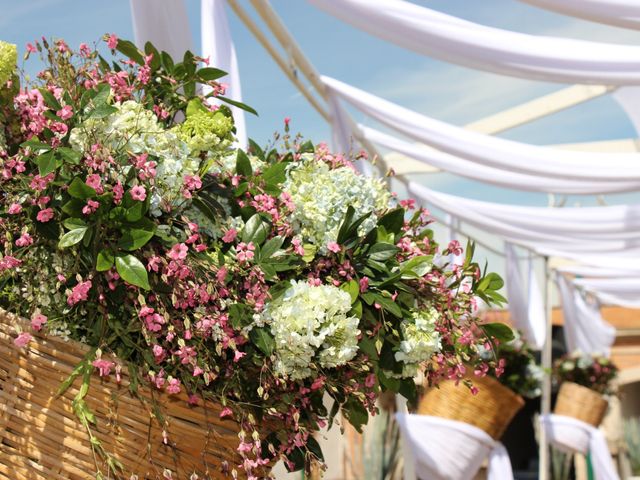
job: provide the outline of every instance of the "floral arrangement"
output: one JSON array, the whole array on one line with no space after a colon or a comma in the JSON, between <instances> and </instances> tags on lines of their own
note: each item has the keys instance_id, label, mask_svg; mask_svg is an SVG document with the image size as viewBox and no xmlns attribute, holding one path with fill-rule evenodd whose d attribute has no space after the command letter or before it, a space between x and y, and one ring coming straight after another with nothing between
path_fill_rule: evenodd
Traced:
<instances>
[{"instance_id":1,"label":"floral arrangement","mask_svg":"<svg viewBox=\"0 0 640 480\"><path fill-rule=\"evenodd\" d=\"M557 383L561 383L565 381L572 382L581 385L604 395L612 394L612 380L617 376L618 370L616 366L607 358L603 356L592 355L581 352L573 352L562 357L554 362L553 371L553 378Z\"/></svg>"},{"instance_id":2,"label":"floral arrangement","mask_svg":"<svg viewBox=\"0 0 640 480\"><path fill-rule=\"evenodd\" d=\"M136 379L168 394L188 393L191 403L220 402L223 416L235 418L243 427L238 448L247 475L279 455L291 470L298 469L323 456L312 433L341 413L358 429L376 412L375 401L382 391L398 392L415 402L417 393L413 377L420 370L432 385L444 378L463 379L466 365L481 367L468 353L502 339L503 329L494 325L478 325L475 300L502 303L500 277L482 272L468 247L463 264L449 264L449 255L463 252L456 240L442 250L433 239L428 212L408 201L397 201L383 181L358 174L352 162L365 161L363 153L350 158L290 135L288 128L267 150L251 142L248 150L234 148L234 126L228 103L253 111L224 97L224 85L216 81L226 73L205 65L208 61L187 52L180 63L147 43L143 52L129 42L108 34L105 47L117 57L111 62L85 43L75 52L63 40L28 43L26 57L39 53L46 65L33 83L17 74L15 46L0 43L0 306L30 319L32 329L93 346L85 365L101 376L117 375L124 367ZM96 469L110 468L117 477L117 465L95 441ZM15 345L24 346L34 340L29 331L16 331ZM79 397L76 412L90 425L92 415ZM261 423L272 419L283 427L276 432L262 432ZM325 393L336 401L330 412L322 405ZM482 361L482 368L495 368L497 360ZM90 375L81 379L89 389Z\"/></svg>"},{"instance_id":3,"label":"floral arrangement","mask_svg":"<svg viewBox=\"0 0 640 480\"><path fill-rule=\"evenodd\" d=\"M534 353L529 346L521 337L518 331L516 333L516 338L498 347L499 362L503 367L502 374L497 378L501 383L516 393L526 398L533 399L539 397L541 393L542 382L544 378L544 370L536 363L536 359Z\"/></svg>"}]
</instances>

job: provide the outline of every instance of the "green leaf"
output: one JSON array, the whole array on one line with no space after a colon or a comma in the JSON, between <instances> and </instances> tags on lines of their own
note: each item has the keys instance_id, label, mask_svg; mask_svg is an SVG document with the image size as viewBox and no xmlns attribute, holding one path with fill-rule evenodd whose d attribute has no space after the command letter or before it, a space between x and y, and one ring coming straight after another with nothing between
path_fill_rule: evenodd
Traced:
<instances>
[{"instance_id":1,"label":"green leaf","mask_svg":"<svg viewBox=\"0 0 640 480\"><path fill-rule=\"evenodd\" d=\"M505 343L511 341L515 338L514 333L512 329L506 325L501 323L490 323L481 325L482 329L489 338L493 337L501 343Z\"/></svg>"},{"instance_id":2,"label":"green leaf","mask_svg":"<svg viewBox=\"0 0 640 480\"><path fill-rule=\"evenodd\" d=\"M245 177L251 177L253 173L250 160L244 151L238 148L237 152L236 167L236 171L239 175L243 175Z\"/></svg>"},{"instance_id":3,"label":"green leaf","mask_svg":"<svg viewBox=\"0 0 640 480\"><path fill-rule=\"evenodd\" d=\"M401 250L394 245L387 243L375 243L369 250L368 255L369 259L383 262L388 260L394 257Z\"/></svg>"},{"instance_id":4,"label":"green leaf","mask_svg":"<svg viewBox=\"0 0 640 480\"><path fill-rule=\"evenodd\" d=\"M188 117L193 115L199 112L206 112L211 113L203 104L199 98L194 98L188 101L186 112L186 116Z\"/></svg>"},{"instance_id":5,"label":"green leaf","mask_svg":"<svg viewBox=\"0 0 640 480\"><path fill-rule=\"evenodd\" d=\"M200 80L209 81L216 80L223 77L227 75L228 73L222 70L216 68L206 67L198 70L196 74Z\"/></svg>"},{"instance_id":6,"label":"green leaf","mask_svg":"<svg viewBox=\"0 0 640 480\"><path fill-rule=\"evenodd\" d=\"M51 146L36 139L33 138L24 142L19 146L25 148L29 148L32 152L37 154L51 150Z\"/></svg>"},{"instance_id":7,"label":"green leaf","mask_svg":"<svg viewBox=\"0 0 640 480\"><path fill-rule=\"evenodd\" d=\"M310 436L308 437L307 438L307 449L318 459L322 462L324 462L324 456L321 448L319 444L315 438L311 436Z\"/></svg>"},{"instance_id":8,"label":"green leaf","mask_svg":"<svg viewBox=\"0 0 640 480\"><path fill-rule=\"evenodd\" d=\"M75 177L71 183L67 191L70 196L77 199L84 200L94 197L96 193L95 189L89 186L83 181L79 177Z\"/></svg>"},{"instance_id":9,"label":"green leaf","mask_svg":"<svg viewBox=\"0 0 640 480\"><path fill-rule=\"evenodd\" d=\"M113 113L117 112L117 108L108 104L104 103L99 105L92 110L87 117L88 118L100 119L108 116Z\"/></svg>"},{"instance_id":10,"label":"green leaf","mask_svg":"<svg viewBox=\"0 0 640 480\"><path fill-rule=\"evenodd\" d=\"M116 269L119 275L128 283L146 290L150 289L147 272L141 261L131 254L125 255L117 255L115 259Z\"/></svg>"},{"instance_id":11,"label":"green leaf","mask_svg":"<svg viewBox=\"0 0 640 480\"><path fill-rule=\"evenodd\" d=\"M62 211L68 215L78 217L82 215L82 209L85 204L84 202L74 198L72 198L62 206Z\"/></svg>"},{"instance_id":12,"label":"green leaf","mask_svg":"<svg viewBox=\"0 0 640 480\"><path fill-rule=\"evenodd\" d=\"M146 203L137 201L131 207L126 210L125 218L127 222L136 222L140 220L143 216L146 210Z\"/></svg>"},{"instance_id":13,"label":"green leaf","mask_svg":"<svg viewBox=\"0 0 640 480\"><path fill-rule=\"evenodd\" d=\"M504 281L497 273L491 272L482 279L478 285L477 290L481 292L488 290L500 290L504 285Z\"/></svg>"},{"instance_id":14,"label":"green leaf","mask_svg":"<svg viewBox=\"0 0 640 480\"><path fill-rule=\"evenodd\" d=\"M306 140L301 146L300 144L299 153L314 153L315 151L315 147L313 143L309 140Z\"/></svg>"},{"instance_id":15,"label":"green leaf","mask_svg":"<svg viewBox=\"0 0 640 480\"><path fill-rule=\"evenodd\" d=\"M98 253L96 266L96 270L100 272L110 270L114 264L115 260L114 253L108 250L104 249Z\"/></svg>"},{"instance_id":16,"label":"green leaf","mask_svg":"<svg viewBox=\"0 0 640 480\"><path fill-rule=\"evenodd\" d=\"M86 223L83 219L79 218L75 218L71 217L73 218L68 218L63 221L63 226L69 230L72 230L82 228L87 228L87 224Z\"/></svg>"},{"instance_id":17,"label":"green leaf","mask_svg":"<svg viewBox=\"0 0 640 480\"><path fill-rule=\"evenodd\" d=\"M252 153L257 156L260 160L265 161L265 154L263 150L254 140L250 139L249 138L249 142L250 148Z\"/></svg>"},{"instance_id":18,"label":"green leaf","mask_svg":"<svg viewBox=\"0 0 640 480\"><path fill-rule=\"evenodd\" d=\"M304 251L304 255L302 256L302 260L306 263L310 263L315 257L316 254L318 250L318 247L312 244L304 244L303 247Z\"/></svg>"},{"instance_id":19,"label":"green leaf","mask_svg":"<svg viewBox=\"0 0 640 480\"><path fill-rule=\"evenodd\" d=\"M40 176L45 176L52 172L56 171L56 159L54 155L54 151L50 150L42 154L38 157L36 161L38 166Z\"/></svg>"},{"instance_id":20,"label":"green leaf","mask_svg":"<svg viewBox=\"0 0 640 480\"><path fill-rule=\"evenodd\" d=\"M122 236L118 242L117 246L122 249L130 251L137 250L146 244L153 236L155 232L155 228L149 230L133 228L130 229L126 228L122 230Z\"/></svg>"},{"instance_id":21,"label":"green leaf","mask_svg":"<svg viewBox=\"0 0 640 480\"><path fill-rule=\"evenodd\" d=\"M402 275L402 279L415 279L420 278L427 274L432 269L432 264L433 256L429 255L430 256L416 256L404 262L400 265L400 271Z\"/></svg>"},{"instance_id":22,"label":"green leaf","mask_svg":"<svg viewBox=\"0 0 640 480\"><path fill-rule=\"evenodd\" d=\"M272 354L275 347L275 341L271 335L266 328L259 328L255 327L250 331L249 336L251 340L266 356L270 356Z\"/></svg>"},{"instance_id":23,"label":"green leaf","mask_svg":"<svg viewBox=\"0 0 640 480\"><path fill-rule=\"evenodd\" d=\"M144 46L144 51L146 55L152 55L152 60L151 58L150 66L152 70L156 70L160 67L161 63L161 57L159 52L156 48L151 42L147 41Z\"/></svg>"},{"instance_id":24,"label":"green leaf","mask_svg":"<svg viewBox=\"0 0 640 480\"><path fill-rule=\"evenodd\" d=\"M81 153L68 147L60 147L56 150L60 155L65 162L77 165L79 164L82 157Z\"/></svg>"},{"instance_id":25,"label":"green leaf","mask_svg":"<svg viewBox=\"0 0 640 480\"><path fill-rule=\"evenodd\" d=\"M261 245L265 241L268 231L267 227L259 214L254 214L246 223L243 230L242 237L242 241L246 243L252 242L256 245Z\"/></svg>"},{"instance_id":26,"label":"green leaf","mask_svg":"<svg viewBox=\"0 0 640 480\"><path fill-rule=\"evenodd\" d=\"M277 236L269 240L264 245L260 250L260 260L265 260L271 258L281 247L284 241L283 237Z\"/></svg>"},{"instance_id":27,"label":"green leaf","mask_svg":"<svg viewBox=\"0 0 640 480\"><path fill-rule=\"evenodd\" d=\"M144 59L142 53L138 49L131 41L119 39L116 48L116 50L133 60L140 65L144 65Z\"/></svg>"},{"instance_id":28,"label":"green leaf","mask_svg":"<svg viewBox=\"0 0 640 480\"><path fill-rule=\"evenodd\" d=\"M80 242L83 238L85 234L89 227L82 227L71 230L62 236L58 244L58 248L63 249L74 245Z\"/></svg>"},{"instance_id":29,"label":"green leaf","mask_svg":"<svg viewBox=\"0 0 640 480\"><path fill-rule=\"evenodd\" d=\"M378 225L384 226L387 232L392 232L395 234L399 234L401 231L404 224L404 220L405 210L402 208L397 208L387 213L378 221Z\"/></svg>"},{"instance_id":30,"label":"green leaf","mask_svg":"<svg viewBox=\"0 0 640 480\"><path fill-rule=\"evenodd\" d=\"M343 414L351 424L358 432L362 433L362 427L368 423L368 412L366 409L358 399L354 397L349 397L343 406L342 409Z\"/></svg>"},{"instance_id":31,"label":"green leaf","mask_svg":"<svg viewBox=\"0 0 640 480\"><path fill-rule=\"evenodd\" d=\"M359 284L356 280L351 280L344 283L339 288L350 294L352 304L357 300L359 293Z\"/></svg>"},{"instance_id":32,"label":"green leaf","mask_svg":"<svg viewBox=\"0 0 640 480\"><path fill-rule=\"evenodd\" d=\"M41 93L46 105L55 111L59 111L62 107L58 101L55 97L50 91L45 88L39 88L40 93Z\"/></svg>"},{"instance_id":33,"label":"green leaf","mask_svg":"<svg viewBox=\"0 0 640 480\"><path fill-rule=\"evenodd\" d=\"M256 110L243 103L221 96L217 96L216 98L225 102L226 103L230 104L255 115L259 116Z\"/></svg>"},{"instance_id":34,"label":"green leaf","mask_svg":"<svg viewBox=\"0 0 640 480\"><path fill-rule=\"evenodd\" d=\"M161 61L162 65L167 72L171 74L173 72L174 66L174 62L171 56L167 52L163 51L161 54Z\"/></svg>"},{"instance_id":35,"label":"green leaf","mask_svg":"<svg viewBox=\"0 0 640 480\"><path fill-rule=\"evenodd\" d=\"M262 173L262 178L266 184L271 185L279 185L285 182L286 178L285 170L286 172L287 162L280 162L270 166Z\"/></svg>"}]
</instances>

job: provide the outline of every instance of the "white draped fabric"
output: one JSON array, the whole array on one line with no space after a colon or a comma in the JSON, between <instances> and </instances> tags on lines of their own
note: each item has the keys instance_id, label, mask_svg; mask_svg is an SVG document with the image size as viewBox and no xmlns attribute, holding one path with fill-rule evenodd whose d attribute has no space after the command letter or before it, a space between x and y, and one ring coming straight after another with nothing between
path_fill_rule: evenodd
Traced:
<instances>
[{"instance_id":1,"label":"white draped fabric","mask_svg":"<svg viewBox=\"0 0 640 480\"><path fill-rule=\"evenodd\" d=\"M616 335L615 328L606 322L601 315L599 305L594 302L588 302L580 291L575 287L571 281L561 274L557 274L556 279L562 303L565 337L568 351L579 351L609 356Z\"/></svg>"},{"instance_id":2,"label":"white draped fabric","mask_svg":"<svg viewBox=\"0 0 640 480\"><path fill-rule=\"evenodd\" d=\"M545 317L544 304L535 274L532 259L528 259L528 285L523 283L523 279L517 254L513 245L506 243L505 248L506 274L506 285L508 304L511 319L515 327L522 332L523 336L534 349L539 350L544 346L546 329L545 328Z\"/></svg>"},{"instance_id":3,"label":"white draped fabric","mask_svg":"<svg viewBox=\"0 0 640 480\"><path fill-rule=\"evenodd\" d=\"M595 479L600 480L620 480L612 461L605 437L601 431L586 423L570 417L560 415L550 414L540 417L541 425L546 431L552 445L568 453L574 453L589 454L593 468Z\"/></svg>"},{"instance_id":4,"label":"white draped fabric","mask_svg":"<svg viewBox=\"0 0 640 480\"><path fill-rule=\"evenodd\" d=\"M143 50L145 42L150 41L160 51L165 51L180 62L186 50L193 50L191 32L184 0L168 0L160 2L156 0L131 0L130 4L132 16L135 44Z\"/></svg>"},{"instance_id":5,"label":"white draped fabric","mask_svg":"<svg viewBox=\"0 0 640 480\"><path fill-rule=\"evenodd\" d=\"M521 1L559 13L597 22L633 29L640 29L640 3L636 0L521 0Z\"/></svg>"},{"instance_id":6,"label":"white draped fabric","mask_svg":"<svg viewBox=\"0 0 640 480\"><path fill-rule=\"evenodd\" d=\"M627 182L573 179L566 179L515 172L500 168L485 165L437 150L427 148L419 144L413 144L371 128L359 124L358 128L366 139L385 148L402 154L444 171L474 180L506 188L516 189L522 191L530 191L550 193L579 194L600 194L630 191L636 191L640 189L640 181L631 181Z\"/></svg>"},{"instance_id":7,"label":"white draped fabric","mask_svg":"<svg viewBox=\"0 0 640 480\"><path fill-rule=\"evenodd\" d=\"M640 308L640 275L633 278L578 278L574 279L574 284L582 288L586 291L598 297L601 302L631 308Z\"/></svg>"},{"instance_id":8,"label":"white draped fabric","mask_svg":"<svg viewBox=\"0 0 640 480\"><path fill-rule=\"evenodd\" d=\"M362 112L401 133L421 142L450 154L455 155L482 165L520 173L567 180L636 182L640 180L640 154L628 153L579 152L527 144L470 131L426 116L397 105L364 91L334 79L323 76L321 78L326 87Z\"/></svg>"},{"instance_id":9,"label":"white draped fabric","mask_svg":"<svg viewBox=\"0 0 640 480\"><path fill-rule=\"evenodd\" d=\"M219 82L227 84L225 96L235 101L242 102L242 96L239 69L235 47L232 40L224 5L226 0L202 0L201 5L202 56L209 59L211 66L226 71L230 75L220 78ZM248 145L244 111L231 105L235 124L237 142L242 149Z\"/></svg>"},{"instance_id":10,"label":"white draped fabric","mask_svg":"<svg viewBox=\"0 0 640 480\"><path fill-rule=\"evenodd\" d=\"M513 474L507 451L502 444L493 440L488 434L474 426L460 422L431 416L407 414L395 414L404 438L410 446L413 456L416 476L422 479L437 480L471 480L478 471L485 459L489 458L488 471L488 480L513 480Z\"/></svg>"},{"instance_id":11,"label":"white draped fabric","mask_svg":"<svg viewBox=\"0 0 640 480\"><path fill-rule=\"evenodd\" d=\"M612 94L612 96L624 110L635 129L637 135L640 136L640 87L624 87L615 90Z\"/></svg>"},{"instance_id":12,"label":"white draped fabric","mask_svg":"<svg viewBox=\"0 0 640 480\"><path fill-rule=\"evenodd\" d=\"M569 83L616 85L640 85L640 47L525 34L480 25L434 11L412 3L399 0L308 0L314 5L360 29L403 47L425 55L476 69L531 79Z\"/></svg>"}]
</instances>

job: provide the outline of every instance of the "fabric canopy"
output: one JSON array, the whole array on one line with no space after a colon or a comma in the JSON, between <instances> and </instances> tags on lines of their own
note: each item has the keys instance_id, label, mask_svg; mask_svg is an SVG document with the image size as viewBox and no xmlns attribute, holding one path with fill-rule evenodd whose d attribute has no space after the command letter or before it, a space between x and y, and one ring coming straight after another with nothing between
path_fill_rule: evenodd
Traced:
<instances>
[{"instance_id":1,"label":"fabric canopy","mask_svg":"<svg viewBox=\"0 0 640 480\"><path fill-rule=\"evenodd\" d=\"M541 416L541 425L547 432L551 444L564 451L570 453L590 454L595 480L619 480L603 433L589 424L567 416L550 414Z\"/></svg>"},{"instance_id":2,"label":"fabric canopy","mask_svg":"<svg viewBox=\"0 0 640 480\"><path fill-rule=\"evenodd\" d=\"M415 467L415 473L418 478L433 480L472 480L485 459L489 458L487 480L514 480L509 457L505 448L501 443L495 441L483 430L465 423L432 416L408 414L395 414L404 438L410 446Z\"/></svg>"},{"instance_id":3,"label":"fabric canopy","mask_svg":"<svg viewBox=\"0 0 640 480\"><path fill-rule=\"evenodd\" d=\"M636 0L521 0L521 1L540 7L560 13L598 22L633 29L640 29L640 3Z\"/></svg>"},{"instance_id":4,"label":"fabric canopy","mask_svg":"<svg viewBox=\"0 0 640 480\"><path fill-rule=\"evenodd\" d=\"M226 71L230 75L220 78L219 82L227 84L225 96L242 103L242 96L239 70L235 47L232 40L226 13L224 8L225 0L201 0L202 57L209 59L211 66ZM246 131L244 111L234 106L230 106L232 111L236 130L237 143L243 148L248 144Z\"/></svg>"},{"instance_id":5,"label":"fabric canopy","mask_svg":"<svg viewBox=\"0 0 640 480\"><path fill-rule=\"evenodd\" d=\"M571 281L561 274L556 274L556 280L562 302L565 338L567 345L567 350L571 352L577 350L588 353L601 354L608 357L616 335L615 328L602 319L598 303L587 301L579 290L577 290Z\"/></svg>"},{"instance_id":6,"label":"fabric canopy","mask_svg":"<svg viewBox=\"0 0 640 480\"><path fill-rule=\"evenodd\" d=\"M141 49L148 40L160 51L165 51L175 58L181 60L186 50L193 50L191 32L184 0L179 0L160 2L156 0L131 0L130 4L132 15L135 43Z\"/></svg>"},{"instance_id":7,"label":"fabric canopy","mask_svg":"<svg viewBox=\"0 0 640 480\"><path fill-rule=\"evenodd\" d=\"M401 0L308 0L314 5L360 29L411 50L446 61L481 70L532 79L569 83L613 85L640 85L640 47L525 34L479 25Z\"/></svg>"},{"instance_id":8,"label":"fabric canopy","mask_svg":"<svg viewBox=\"0 0 640 480\"><path fill-rule=\"evenodd\" d=\"M328 89L366 114L401 133L442 151L486 166L518 173L561 179L603 182L619 181L627 184L640 181L640 153L611 153L571 151L522 143L470 131L417 113L334 79L322 76L322 81Z\"/></svg>"},{"instance_id":9,"label":"fabric canopy","mask_svg":"<svg viewBox=\"0 0 640 480\"><path fill-rule=\"evenodd\" d=\"M601 194L640 190L640 181L625 182L572 179L555 178L546 176L521 173L484 165L436 150L430 149L418 144L412 144L374 129L359 124L358 128L366 139L376 144L407 156L444 171L474 180L506 188L528 191L551 193L578 194ZM334 131L340 129L334 125Z\"/></svg>"},{"instance_id":10,"label":"fabric canopy","mask_svg":"<svg viewBox=\"0 0 640 480\"><path fill-rule=\"evenodd\" d=\"M640 275L633 278L578 278L574 280L574 284L580 287L598 297L601 302L611 304L633 308L640 308Z\"/></svg>"}]
</instances>

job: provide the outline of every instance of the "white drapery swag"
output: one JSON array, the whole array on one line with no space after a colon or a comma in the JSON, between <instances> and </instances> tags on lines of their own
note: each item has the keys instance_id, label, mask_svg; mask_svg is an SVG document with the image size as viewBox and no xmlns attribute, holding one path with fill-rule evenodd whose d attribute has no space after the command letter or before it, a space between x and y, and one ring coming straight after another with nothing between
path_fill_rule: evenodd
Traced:
<instances>
[{"instance_id":1,"label":"white drapery swag","mask_svg":"<svg viewBox=\"0 0 640 480\"><path fill-rule=\"evenodd\" d=\"M423 479L436 480L471 480L478 471L485 459L489 457L488 480L514 480L509 457L503 445L493 440L487 433L476 427L465 423L431 416L397 413L396 418L404 438L410 446L414 460L416 476Z\"/></svg>"},{"instance_id":2,"label":"white drapery swag","mask_svg":"<svg viewBox=\"0 0 640 480\"><path fill-rule=\"evenodd\" d=\"M227 84L227 89L225 96L242 103L242 96L239 69L235 47L232 40L223 0L201 0L202 57L210 59L211 66L226 71L230 75L220 78L219 82ZM237 142L241 148L245 148L248 144L244 111L234 106L230 106L233 113ZM212 102L218 103L212 98Z\"/></svg>"},{"instance_id":3,"label":"white drapery swag","mask_svg":"<svg viewBox=\"0 0 640 480\"><path fill-rule=\"evenodd\" d=\"M629 308L640 308L640 274L632 278L578 278L574 279L574 284L580 287L598 297L601 302L623 306Z\"/></svg>"},{"instance_id":4,"label":"white drapery swag","mask_svg":"<svg viewBox=\"0 0 640 480\"><path fill-rule=\"evenodd\" d=\"M544 304L535 274L532 258L528 258L527 273L527 284L523 284L523 279L517 254L513 245L506 243L505 248L506 274L506 286L510 317L515 327L522 332L523 336L534 349L539 350L544 346L546 329L545 328L546 321L545 316Z\"/></svg>"},{"instance_id":5,"label":"white drapery swag","mask_svg":"<svg viewBox=\"0 0 640 480\"><path fill-rule=\"evenodd\" d=\"M563 275L558 272L556 279L562 303L565 338L568 351L581 351L587 353L602 354L608 357L615 339L616 333L615 328L605 321L602 317L598 303L588 302L580 291L576 289L573 283Z\"/></svg>"},{"instance_id":6,"label":"white drapery swag","mask_svg":"<svg viewBox=\"0 0 640 480\"><path fill-rule=\"evenodd\" d=\"M640 3L636 0L520 0L533 5L560 13L593 21L633 29L640 29Z\"/></svg>"},{"instance_id":7,"label":"white drapery swag","mask_svg":"<svg viewBox=\"0 0 640 480\"><path fill-rule=\"evenodd\" d=\"M576 194L601 194L631 191L637 191L640 187L640 181L623 182L619 181L606 181L574 179L566 179L515 172L500 168L491 167L418 144L413 144L371 128L358 124L358 128L364 137L373 143L385 148L402 154L436 168L463 177L506 188L528 191L551 193Z\"/></svg>"},{"instance_id":8,"label":"white drapery swag","mask_svg":"<svg viewBox=\"0 0 640 480\"><path fill-rule=\"evenodd\" d=\"M362 30L413 51L449 62L481 70L531 79L569 83L616 85L640 85L640 47L525 34L483 26L431 10L412 3L399 0L308 0L314 5Z\"/></svg>"},{"instance_id":9,"label":"white drapery swag","mask_svg":"<svg viewBox=\"0 0 640 480\"><path fill-rule=\"evenodd\" d=\"M595 478L599 480L621 480L616 471L604 436L601 431L586 423L570 417L560 415L550 414L540 416L541 427L545 429L552 445L568 453L590 454Z\"/></svg>"},{"instance_id":10,"label":"white drapery swag","mask_svg":"<svg viewBox=\"0 0 640 480\"><path fill-rule=\"evenodd\" d=\"M571 151L522 143L470 131L426 116L400 106L364 91L329 77L322 76L321 79L327 88L362 112L395 130L409 137L442 151L485 166L518 173L558 179L598 182L622 182L628 184L640 181L640 153L612 153Z\"/></svg>"},{"instance_id":11,"label":"white drapery swag","mask_svg":"<svg viewBox=\"0 0 640 480\"><path fill-rule=\"evenodd\" d=\"M144 49L144 45L148 40L160 51L165 51L180 62L186 50L193 50L191 32L184 0L170 0L159 2L155 0L131 0L130 4L132 16L135 43L140 49Z\"/></svg>"}]
</instances>

